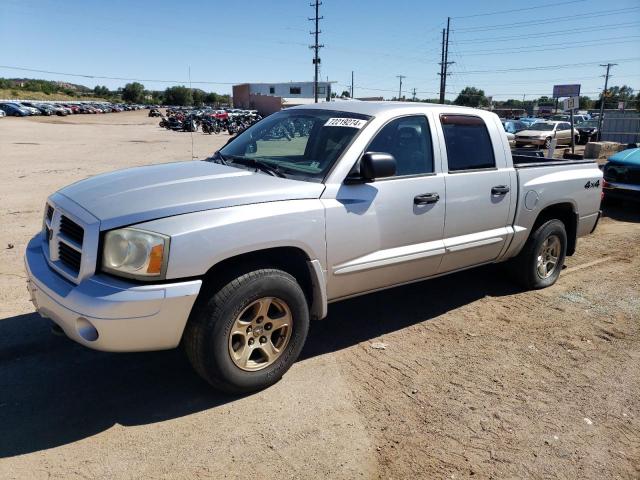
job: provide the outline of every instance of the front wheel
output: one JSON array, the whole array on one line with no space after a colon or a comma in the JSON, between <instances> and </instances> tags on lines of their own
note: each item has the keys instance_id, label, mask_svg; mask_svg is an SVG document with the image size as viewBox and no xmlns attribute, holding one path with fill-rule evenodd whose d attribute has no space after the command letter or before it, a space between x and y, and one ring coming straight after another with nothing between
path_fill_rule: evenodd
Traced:
<instances>
[{"instance_id":1,"label":"front wheel","mask_svg":"<svg viewBox=\"0 0 640 480\"><path fill-rule=\"evenodd\" d=\"M553 285L557 280L563 267L566 253L567 239L565 226L560 220L554 219L546 222L539 226L533 231L519 255L512 261L511 266L512 272L518 282L527 289L540 289Z\"/></svg>"},{"instance_id":2,"label":"front wheel","mask_svg":"<svg viewBox=\"0 0 640 480\"><path fill-rule=\"evenodd\" d=\"M199 375L216 388L231 393L245 393L265 388L277 382L292 365L299 355L305 342L309 326L309 312L305 295L295 278L283 271L274 269L261 269L239 276L218 290L204 295L195 305L184 334L184 345L188 358Z\"/></svg>"}]
</instances>

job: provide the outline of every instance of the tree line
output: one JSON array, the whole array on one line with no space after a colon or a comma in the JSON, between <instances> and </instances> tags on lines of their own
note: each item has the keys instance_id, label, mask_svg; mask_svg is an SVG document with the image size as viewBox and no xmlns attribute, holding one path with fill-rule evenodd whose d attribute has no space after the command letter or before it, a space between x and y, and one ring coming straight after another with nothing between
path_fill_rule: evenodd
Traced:
<instances>
[{"instance_id":1,"label":"tree line","mask_svg":"<svg viewBox=\"0 0 640 480\"><path fill-rule=\"evenodd\" d=\"M527 110L532 110L534 106L556 106L556 99L547 96L543 96L535 99L528 100L510 99L503 101L491 100L482 89L474 87L464 87L452 103L456 105L475 107L487 107L491 104L496 108L519 108ZM610 87L605 94L604 99L604 106L608 109L617 109L620 102L625 102L626 108L632 109L635 108L640 111L640 93L634 93L634 89L627 85ZM579 103L581 110L600 109L601 99L594 100L587 96L580 96Z\"/></svg>"},{"instance_id":2,"label":"tree line","mask_svg":"<svg viewBox=\"0 0 640 480\"><path fill-rule=\"evenodd\" d=\"M92 89L85 86L62 82L36 79L0 78L0 89L7 89L13 91L39 92L49 95L61 94L82 98L93 97L116 102L123 101L128 103L147 104L165 104L185 106L199 106L205 104L211 105L230 104L230 96L201 90L196 88L192 89L184 86L169 87L163 91L152 91L145 89L144 85L138 82L127 83L124 87L112 90L105 86L98 85Z\"/></svg>"},{"instance_id":3,"label":"tree line","mask_svg":"<svg viewBox=\"0 0 640 480\"><path fill-rule=\"evenodd\" d=\"M200 89L189 88L185 86L175 86L166 88L164 91L149 91L145 89L144 85L138 82L127 83L121 91L122 100L129 103L145 103L162 104L182 106L200 106L206 104L211 105L230 104L230 96L226 94L222 95L214 92L206 92Z\"/></svg>"}]
</instances>

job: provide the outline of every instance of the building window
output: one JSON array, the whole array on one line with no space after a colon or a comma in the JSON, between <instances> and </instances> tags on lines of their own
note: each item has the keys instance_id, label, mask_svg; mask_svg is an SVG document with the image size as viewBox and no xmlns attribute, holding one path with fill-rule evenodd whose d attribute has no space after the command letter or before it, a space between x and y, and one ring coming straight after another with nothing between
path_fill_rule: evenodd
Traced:
<instances>
[{"instance_id":1,"label":"building window","mask_svg":"<svg viewBox=\"0 0 640 480\"><path fill-rule=\"evenodd\" d=\"M273 94L271 95L275 94L275 88L274 86L270 86L269 89L269 94Z\"/></svg>"},{"instance_id":2,"label":"building window","mask_svg":"<svg viewBox=\"0 0 640 480\"><path fill-rule=\"evenodd\" d=\"M318 94L320 95L324 95L326 92L326 88L323 86L318 86Z\"/></svg>"},{"instance_id":3,"label":"building window","mask_svg":"<svg viewBox=\"0 0 640 480\"><path fill-rule=\"evenodd\" d=\"M290 87L290 94L293 95L300 95L301 93L301 88L299 87Z\"/></svg>"}]
</instances>

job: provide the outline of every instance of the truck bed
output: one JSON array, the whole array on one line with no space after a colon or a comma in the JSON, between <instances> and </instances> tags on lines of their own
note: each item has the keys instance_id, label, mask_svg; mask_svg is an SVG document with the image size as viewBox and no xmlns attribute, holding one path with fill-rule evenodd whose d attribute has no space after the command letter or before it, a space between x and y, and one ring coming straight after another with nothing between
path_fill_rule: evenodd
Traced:
<instances>
[{"instance_id":1,"label":"truck bed","mask_svg":"<svg viewBox=\"0 0 640 480\"><path fill-rule=\"evenodd\" d=\"M514 168L532 168L536 167L559 166L577 165L581 164L598 163L594 160L588 159L577 160L573 159L558 159L546 157L540 157L524 155L512 155Z\"/></svg>"}]
</instances>

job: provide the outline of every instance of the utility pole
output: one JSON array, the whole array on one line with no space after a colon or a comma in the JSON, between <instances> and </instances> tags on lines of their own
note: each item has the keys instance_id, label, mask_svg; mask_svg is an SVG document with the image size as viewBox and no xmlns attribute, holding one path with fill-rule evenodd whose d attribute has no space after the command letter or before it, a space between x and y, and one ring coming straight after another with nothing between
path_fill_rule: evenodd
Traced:
<instances>
[{"instance_id":1,"label":"utility pole","mask_svg":"<svg viewBox=\"0 0 640 480\"><path fill-rule=\"evenodd\" d=\"M350 96L353 100L354 96L354 71L352 71L351 74L351 89Z\"/></svg>"},{"instance_id":2,"label":"utility pole","mask_svg":"<svg viewBox=\"0 0 640 480\"><path fill-rule=\"evenodd\" d=\"M407 77L403 75L398 75L395 77L399 78L399 90L398 101L401 101L402 95L402 79Z\"/></svg>"},{"instance_id":3,"label":"utility pole","mask_svg":"<svg viewBox=\"0 0 640 480\"><path fill-rule=\"evenodd\" d=\"M440 104L444 104L444 90L443 85L444 73L445 43L445 39L446 31L444 28L442 31L441 58L441 62L439 63L440 67L440 74L439 72L440 79L439 102Z\"/></svg>"},{"instance_id":4,"label":"utility pole","mask_svg":"<svg viewBox=\"0 0 640 480\"><path fill-rule=\"evenodd\" d=\"M414 86L412 94L412 101L415 102L416 100L416 89Z\"/></svg>"},{"instance_id":5,"label":"utility pole","mask_svg":"<svg viewBox=\"0 0 640 480\"><path fill-rule=\"evenodd\" d=\"M600 112L598 120L598 140L601 141L604 110L605 97L607 93L608 84L610 68L618 64L613 64L609 63L607 64L600 64L601 67L606 67L605 81L604 88L602 93L601 98Z\"/></svg>"},{"instance_id":6,"label":"utility pole","mask_svg":"<svg viewBox=\"0 0 640 480\"><path fill-rule=\"evenodd\" d=\"M448 49L449 45L450 25L450 16L447 20L447 24L446 33L443 29L443 56L441 68L441 80L440 101L441 105L445 103L446 87L446 79L449 74L448 71L448 66L455 63L448 61Z\"/></svg>"},{"instance_id":7,"label":"utility pole","mask_svg":"<svg viewBox=\"0 0 640 480\"><path fill-rule=\"evenodd\" d=\"M324 47L324 45L319 44L319 35L321 32L319 29L319 20L323 19L323 17L319 15L319 6L323 3L318 0L314 1L316 2L310 4L311 7L315 7L315 17L307 20L315 22L315 30L309 33L315 36L315 40L314 44L309 47L314 50L314 57L313 61L314 67L314 97L315 103L318 103L318 79L320 59L318 55L319 53L319 49Z\"/></svg>"}]
</instances>

